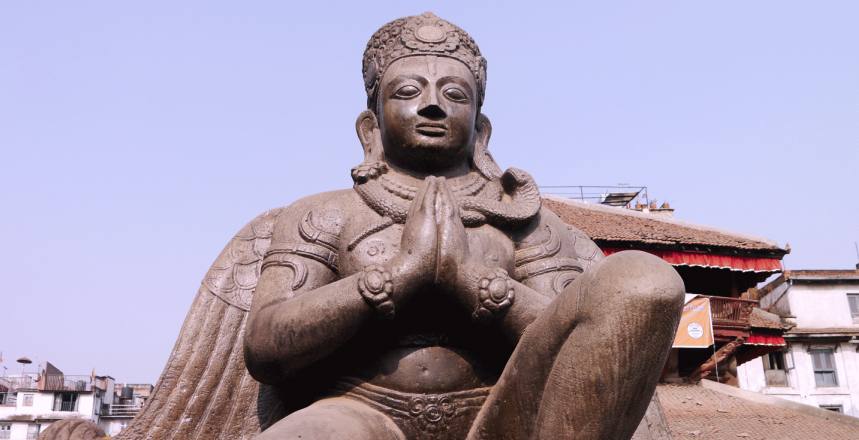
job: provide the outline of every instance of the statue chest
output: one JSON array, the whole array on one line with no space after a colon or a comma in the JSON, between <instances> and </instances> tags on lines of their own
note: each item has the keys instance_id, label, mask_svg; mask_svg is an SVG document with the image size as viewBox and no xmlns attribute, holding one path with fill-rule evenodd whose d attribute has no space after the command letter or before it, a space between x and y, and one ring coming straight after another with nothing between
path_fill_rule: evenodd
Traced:
<instances>
[{"instance_id":1,"label":"statue chest","mask_svg":"<svg viewBox=\"0 0 859 440\"><path fill-rule=\"evenodd\" d=\"M365 266L373 264L384 264L399 254L403 225L395 224L373 233L358 241L354 237L359 237L373 225L357 223L344 227L343 236L349 239L343 241L340 251L340 275L344 277L362 270ZM504 233L488 224L473 228L466 228L469 252L473 256L478 256L487 267L499 267L512 272L513 265L514 245L510 238Z\"/></svg>"}]
</instances>

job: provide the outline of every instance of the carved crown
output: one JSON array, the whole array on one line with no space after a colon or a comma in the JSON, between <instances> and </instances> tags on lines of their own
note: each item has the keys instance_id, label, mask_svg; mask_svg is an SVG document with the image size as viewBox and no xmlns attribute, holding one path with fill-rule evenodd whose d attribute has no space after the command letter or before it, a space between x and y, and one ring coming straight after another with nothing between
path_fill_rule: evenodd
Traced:
<instances>
[{"instance_id":1,"label":"carved crown","mask_svg":"<svg viewBox=\"0 0 859 440\"><path fill-rule=\"evenodd\" d=\"M482 105L485 93L486 77L486 61L482 56L476 43L464 30L430 12L419 15L400 18L392 21L383 26L373 34L368 43L363 55L363 76L368 99L368 107L372 108L376 101L379 83L387 68L395 61L404 57L420 55L433 55L453 58L465 64L472 72L478 87L478 104Z\"/></svg>"}]
</instances>

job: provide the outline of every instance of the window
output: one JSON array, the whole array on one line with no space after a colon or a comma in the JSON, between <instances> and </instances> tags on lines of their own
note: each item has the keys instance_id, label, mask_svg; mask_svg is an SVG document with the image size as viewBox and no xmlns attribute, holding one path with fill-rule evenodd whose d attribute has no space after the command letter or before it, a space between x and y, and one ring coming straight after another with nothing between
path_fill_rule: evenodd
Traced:
<instances>
[{"instance_id":1,"label":"window","mask_svg":"<svg viewBox=\"0 0 859 440\"><path fill-rule=\"evenodd\" d=\"M767 356L763 358L764 368L768 370L785 370L785 361L783 352L779 351L780 352L770 352Z\"/></svg>"},{"instance_id":2,"label":"window","mask_svg":"<svg viewBox=\"0 0 859 440\"><path fill-rule=\"evenodd\" d=\"M833 387L838 386L837 376L835 367L834 356L834 350L830 348L815 348L808 350L811 356L814 372L816 387Z\"/></svg>"},{"instance_id":3,"label":"window","mask_svg":"<svg viewBox=\"0 0 859 440\"><path fill-rule=\"evenodd\" d=\"M847 295L850 311L854 322L859 322L859 293L848 293Z\"/></svg>"},{"instance_id":4,"label":"window","mask_svg":"<svg viewBox=\"0 0 859 440\"><path fill-rule=\"evenodd\" d=\"M40 432L41 425L39 424L29 424L28 426L26 439L29 440L37 440Z\"/></svg>"},{"instance_id":5,"label":"window","mask_svg":"<svg viewBox=\"0 0 859 440\"><path fill-rule=\"evenodd\" d=\"M53 411L77 411L77 393L56 393L54 399Z\"/></svg>"},{"instance_id":6,"label":"window","mask_svg":"<svg viewBox=\"0 0 859 440\"><path fill-rule=\"evenodd\" d=\"M34 394L30 393L26 393L24 394L23 395L23 401L22 406L28 407L32 407L33 406Z\"/></svg>"},{"instance_id":7,"label":"window","mask_svg":"<svg viewBox=\"0 0 859 440\"><path fill-rule=\"evenodd\" d=\"M762 357L766 381L766 384L770 386L789 386L788 382L787 367L785 352L781 351L769 353L765 356Z\"/></svg>"},{"instance_id":8,"label":"window","mask_svg":"<svg viewBox=\"0 0 859 440\"><path fill-rule=\"evenodd\" d=\"M11 423L0 423L0 439L10 439L11 437Z\"/></svg>"},{"instance_id":9,"label":"window","mask_svg":"<svg viewBox=\"0 0 859 440\"><path fill-rule=\"evenodd\" d=\"M842 413L843 413L843 406L841 405L819 405L820 408L835 412Z\"/></svg>"}]
</instances>

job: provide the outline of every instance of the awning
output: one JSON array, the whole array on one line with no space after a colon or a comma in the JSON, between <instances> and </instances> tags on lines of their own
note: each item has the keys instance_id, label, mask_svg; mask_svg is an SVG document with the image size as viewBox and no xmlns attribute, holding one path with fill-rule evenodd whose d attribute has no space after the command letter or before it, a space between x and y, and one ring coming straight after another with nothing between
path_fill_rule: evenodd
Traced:
<instances>
[{"instance_id":1,"label":"awning","mask_svg":"<svg viewBox=\"0 0 859 440\"><path fill-rule=\"evenodd\" d=\"M658 256L669 263L676 266L705 267L730 269L736 271L765 273L774 272L780 272L783 270L780 258L767 258L719 255L668 250L642 250L652 254ZM600 249L607 255L622 251L627 249L606 247Z\"/></svg>"},{"instance_id":2,"label":"awning","mask_svg":"<svg viewBox=\"0 0 859 440\"><path fill-rule=\"evenodd\" d=\"M786 342L782 336L767 335L757 334L752 334L745 340L745 345L771 346L775 346L782 347L786 346Z\"/></svg>"},{"instance_id":3,"label":"awning","mask_svg":"<svg viewBox=\"0 0 859 440\"><path fill-rule=\"evenodd\" d=\"M751 360L769 353L783 350L786 346L786 342L782 336L763 334L753 332L745 341L743 345L740 347L735 356L738 365L741 365Z\"/></svg>"}]
</instances>

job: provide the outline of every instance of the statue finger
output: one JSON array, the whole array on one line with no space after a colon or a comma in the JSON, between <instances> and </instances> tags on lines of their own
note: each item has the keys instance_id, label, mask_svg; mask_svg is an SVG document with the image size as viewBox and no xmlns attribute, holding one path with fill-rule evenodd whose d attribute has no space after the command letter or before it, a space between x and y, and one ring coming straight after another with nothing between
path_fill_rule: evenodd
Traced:
<instances>
[{"instance_id":1,"label":"statue finger","mask_svg":"<svg viewBox=\"0 0 859 440\"><path fill-rule=\"evenodd\" d=\"M460 221L459 209L457 200L453 194L448 184L443 186L444 197L446 201L446 209L444 212L444 218L449 221L453 221L455 220Z\"/></svg>"},{"instance_id":2,"label":"statue finger","mask_svg":"<svg viewBox=\"0 0 859 440\"><path fill-rule=\"evenodd\" d=\"M449 209L449 201L447 198L447 183L444 177L438 178L436 202L435 221L441 225L446 217L446 213Z\"/></svg>"},{"instance_id":3,"label":"statue finger","mask_svg":"<svg viewBox=\"0 0 859 440\"><path fill-rule=\"evenodd\" d=\"M433 176L429 176L424 180L427 182L426 187L426 194L420 204L420 208L422 213L431 217L432 219L435 215L436 207L435 208L438 191L438 180Z\"/></svg>"},{"instance_id":4,"label":"statue finger","mask_svg":"<svg viewBox=\"0 0 859 440\"><path fill-rule=\"evenodd\" d=\"M423 207L424 202L427 198L427 194L430 188L431 182L428 177L419 187L413 200L412 201L409 211L406 218L413 218ZM434 201L434 196L430 199Z\"/></svg>"}]
</instances>

